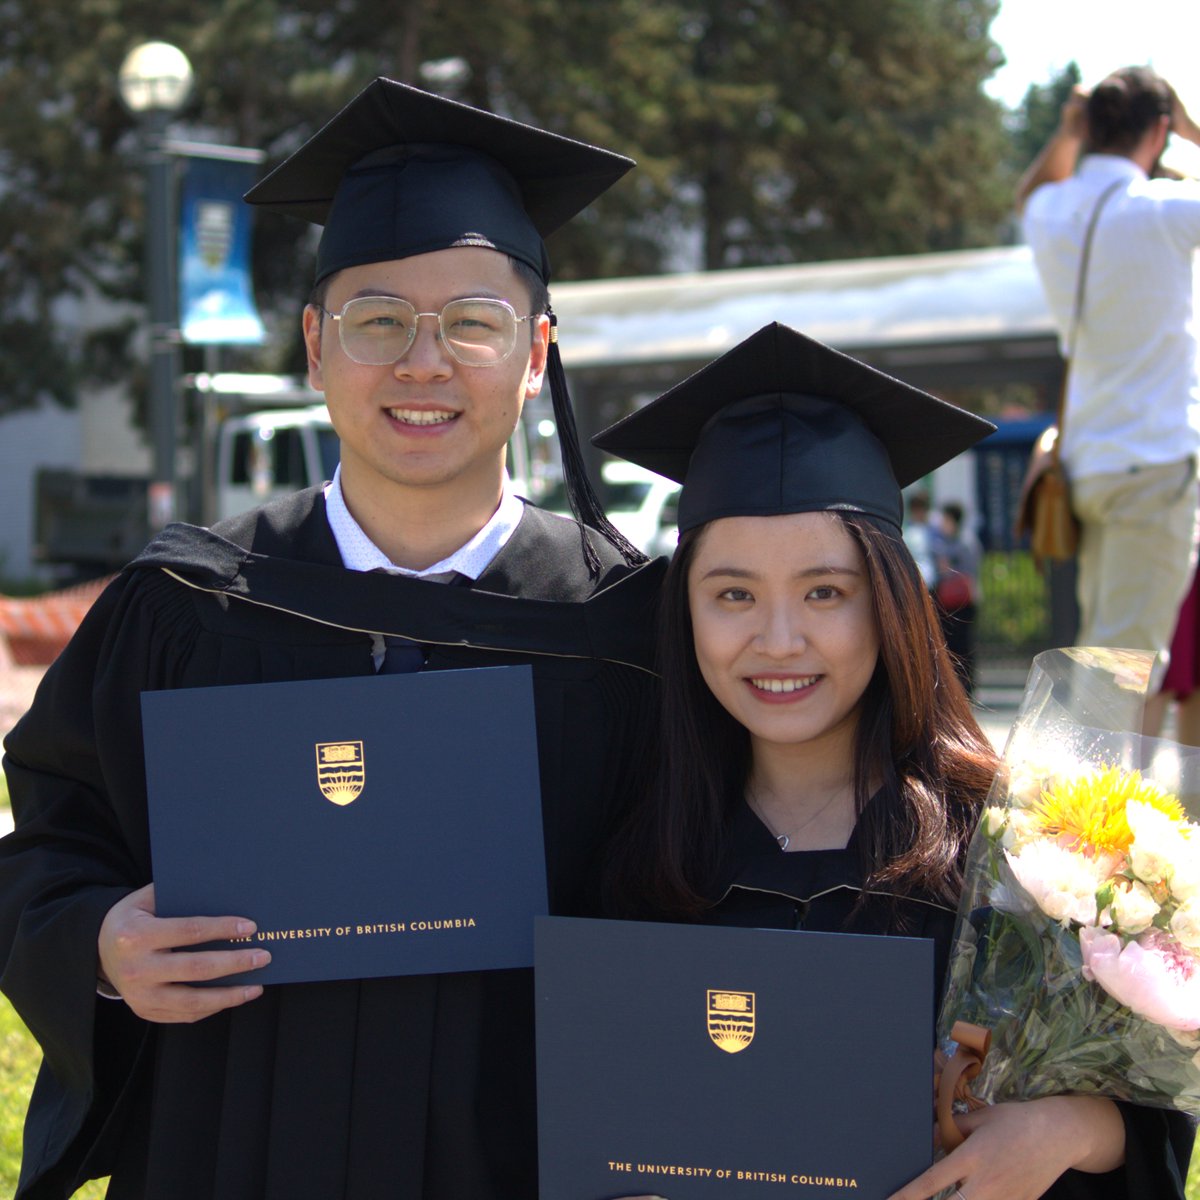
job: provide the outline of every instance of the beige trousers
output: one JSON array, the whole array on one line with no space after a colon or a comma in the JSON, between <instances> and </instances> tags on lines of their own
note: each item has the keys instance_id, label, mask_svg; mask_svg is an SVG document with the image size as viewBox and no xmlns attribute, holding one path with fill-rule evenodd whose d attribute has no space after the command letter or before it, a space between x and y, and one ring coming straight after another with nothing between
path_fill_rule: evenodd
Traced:
<instances>
[{"instance_id":1,"label":"beige trousers","mask_svg":"<svg viewBox=\"0 0 1200 1200\"><path fill-rule=\"evenodd\" d=\"M1157 689L1165 672L1178 611L1191 583L1197 555L1197 508L1196 461L1190 459L1169 464L1141 467L1124 472L1082 477L1072 482L1072 503L1082 527L1078 561L1077 587L1081 618L1077 644L1152 650L1159 656L1151 682L1151 693Z\"/></svg>"}]
</instances>

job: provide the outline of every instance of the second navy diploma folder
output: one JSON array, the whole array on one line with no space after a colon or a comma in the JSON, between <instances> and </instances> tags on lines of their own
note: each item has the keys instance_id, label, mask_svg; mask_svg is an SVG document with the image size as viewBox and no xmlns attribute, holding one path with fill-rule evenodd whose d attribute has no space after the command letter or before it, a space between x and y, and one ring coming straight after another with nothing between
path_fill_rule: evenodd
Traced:
<instances>
[{"instance_id":1,"label":"second navy diploma folder","mask_svg":"<svg viewBox=\"0 0 1200 1200\"><path fill-rule=\"evenodd\" d=\"M533 918L548 911L531 670L516 666L150 692L141 697L157 913L161 916L223 915L251 918L258 930L245 942L271 951L270 965L234 979L270 983L527 967L533 962Z\"/></svg>"},{"instance_id":2,"label":"second navy diploma folder","mask_svg":"<svg viewBox=\"0 0 1200 1200\"><path fill-rule=\"evenodd\" d=\"M540 1194L543 1200L592 1200L651 1193L675 1200L882 1200L926 1169L932 1160L933 942L922 939L549 917L537 920L535 976L536 992Z\"/></svg>"}]
</instances>

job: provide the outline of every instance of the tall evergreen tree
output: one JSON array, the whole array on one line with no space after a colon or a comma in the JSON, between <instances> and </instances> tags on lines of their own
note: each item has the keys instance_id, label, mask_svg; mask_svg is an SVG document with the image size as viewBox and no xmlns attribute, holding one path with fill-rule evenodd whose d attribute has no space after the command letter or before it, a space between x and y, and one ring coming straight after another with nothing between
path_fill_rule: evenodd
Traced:
<instances>
[{"instance_id":1,"label":"tall evergreen tree","mask_svg":"<svg viewBox=\"0 0 1200 1200\"><path fill-rule=\"evenodd\" d=\"M998 0L675 0L509 0L503 5L465 6L446 0L411 0L385 8L359 0L216 0L199 8L188 0L90 0L72 10L69 38L55 7L36 0L0 0L0 413L50 395L68 403L83 382L119 378L137 386L136 332L142 324L142 191L137 124L117 99L116 70L133 42L157 37L180 46L192 61L198 86L178 125L189 138L264 148L276 163L376 74L388 75L633 155L640 168L549 242L556 280L953 248L990 243L1008 202L1002 110L979 89L999 58L987 32ZM286 219L263 216L255 226L255 285L273 337L264 349L237 352L245 368L278 369L299 365L296 314L311 266L314 232Z\"/></svg>"},{"instance_id":2,"label":"tall evergreen tree","mask_svg":"<svg viewBox=\"0 0 1200 1200\"><path fill-rule=\"evenodd\" d=\"M1083 80L1077 63L1072 61L1046 84L1033 85L1028 88L1011 121L1011 143L1012 165L1016 172L1022 171L1045 146L1059 125L1061 110L1073 91Z\"/></svg>"}]
</instances>

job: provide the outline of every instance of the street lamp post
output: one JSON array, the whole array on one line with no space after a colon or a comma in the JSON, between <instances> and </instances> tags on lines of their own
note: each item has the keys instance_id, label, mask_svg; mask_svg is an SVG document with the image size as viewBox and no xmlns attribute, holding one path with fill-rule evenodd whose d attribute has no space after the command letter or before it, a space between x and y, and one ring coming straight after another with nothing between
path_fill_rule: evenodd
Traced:
<instances>
[{"instance_id":1,"label":"street lamp post","mask_svg":"<svg viewBox=\"0 0 1200 1200\"><path fill-rule=\"evenodd\" d=\"M192 85L192 67L182 51L164 42L147 42L131 50L120 68L119 85L124 104L142 121L146 137L146 291L150 338L150 406L154 453L153 478L148 496L150 525L160 529L175 517L178 359L178 304L175 292L174 246L176 218L174 210L174 157L168 149L166 135L170 119L184 105Z\"/></svg>"}]
</instances>

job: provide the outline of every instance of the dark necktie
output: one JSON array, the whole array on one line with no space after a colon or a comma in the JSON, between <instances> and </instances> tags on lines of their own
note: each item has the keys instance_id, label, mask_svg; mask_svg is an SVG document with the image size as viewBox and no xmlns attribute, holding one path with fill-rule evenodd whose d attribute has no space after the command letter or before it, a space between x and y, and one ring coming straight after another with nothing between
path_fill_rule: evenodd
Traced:
<instances>
[{"instance_id":1,"label":"dark necktie","mask_svg":"<svg viewBox=\"0 0 1200 1200\"><path fill-rule=\"evenodd\" d=\"M385 653L378 672L382 674L405 673L417 672L424 666L426 654L424 645L399 638L385 637Z\"/></svg>"},{"instance_id":2,"label":"dark necktie","mask_svg":"<svg viewBox=\"0 0 1200 1200\"><path fill-rule=\"evenodd\" d=\"M427 656L427 647L420 643L397 637L385 636L385 653L378 669L379 674L412 673L420 671L424 666ZM470 587L473 581L468 576L455 572L446 582L446 586Z\"/></svg>"}]
</instances>

